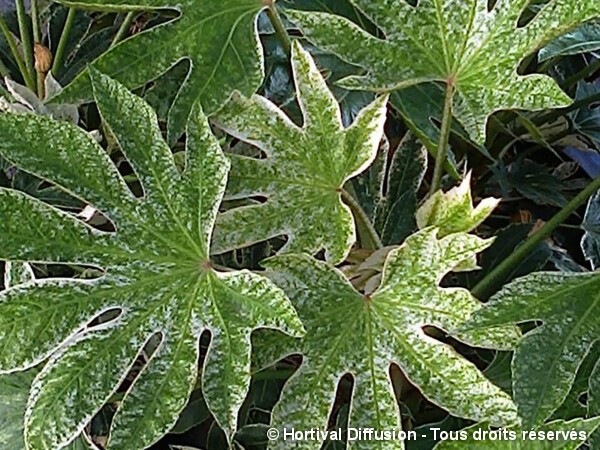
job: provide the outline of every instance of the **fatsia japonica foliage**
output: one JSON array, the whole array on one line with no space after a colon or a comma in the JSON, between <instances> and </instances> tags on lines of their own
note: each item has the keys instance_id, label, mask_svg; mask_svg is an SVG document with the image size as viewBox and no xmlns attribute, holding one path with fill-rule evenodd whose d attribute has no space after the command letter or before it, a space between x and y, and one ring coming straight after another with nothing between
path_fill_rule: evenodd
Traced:
<instances>
[{"instance_id":1,"label":"fatsia japonica foliage","mask_svg":"<svg viewBox=\"0 0 600 450\"><path fill-rule=\"evenodd\" d=\"M516 350L513 362L513 387L521 416L527 426L543 423L564 401L572 385L579 367L597 340L600 329L600 273L566 273L540 272L523 277L506 286L480 311L463 327L467 329L489 329L504 324L541 321L542 325L533 332L526 334ZM590 379L590 408L598 410L600 403L597 380L600 375L600 362L598 362Z\"/></svg>"},{"instance_id":2,"label":"fatsia japonica foliage","mask_svg":"<svg viewBox=\"0 0 600 450\"><path fill-rule=\"evenodd\" d=\"M382 430L400 427L399 412L389 373L389 366L396 363L429 400L455 415L476 420L490 420L495 426L505 426L519 421L515 405L509 396L484 377L477 367L459 355L449 346L427 335L424 329L427 325L450 331L479 307L479 302L464 289L439 287L439 282L444 275L488 246L490 242L465 233L455 233L440 239L436 228L428 228L408 238L401 247L391 252L387 258L380 287L371 295L360 294L339 271L323 262L302 255L283 255L268 261L272 279L286 291L308 331L299 350L304 357L302 366L284 387L282 397L273 412L272 425L280 429L294 429L305 430L326 427L339 380L346 373L352 374L354 381L352 408L349 417L349 427ZM496 348L510 347L517 336L509 329L501 335L466 334L458 337L467 342L485 343ZM402 441L384 443L372 441L353 448L405 448ZM322 444L318 440L297 443L295 448L319 449ZM270 447L279 449L290 448L288 442L278 441Z\"/></svg>"},{"instance_id":3,"label":"fatsia japonica foliage","mask_svg":"<svg viewBox=\"0 0 600 450\"><path fill-rule=\"evenodd\" d=\"M455 92L453 101L455 117L461 122L474 140L481 142L485 140L485 129L487 118L493 112L503 109L524 109L533 110L567 105L571 101L551 77L539 74L520 75L517 71L522 60L551 40L579 24L598 16L598 0L550 0L531 22L521 27L516 26L530 0L419 0L414 7L407 0L349 0L383 31L384 39L374 36L344 17L322 12L289 11L288 16L300 25L307 37L319 46L331 51L347 61L364 68L365 74L346 78L339 83L350 89L365 89L379 92L397 90L413 85L431 82L450 84Z\"/></svg>"},{"instance_id":4,"label":"fatsia japonica foliage","mask_svg":"<svg viewBox=\"0 0 600 450\"><path fill-rule=\"evenodd\" d=\"M66 5L108 11L146 11L170 9L180 12L178 17L126 40L110 49L93 63L93 67L116 79L130 88L138 87L162 74L179 62L186 61L189 65L188 73L169 112L168 134L170 143L182 134L194 103L200 102L205 113L210 115L220 108L235 89L249 96L259 87L263 76L263 58L256 28L257 15L266 7L262 0L188 0L181 2L157 0L67 0L60 2ZM84 70L60 96L61 101L92 100L89 70Z\"/></svg>"},{"instance_id":5,"label":"fatsia japonica foliage","mask_svg":"<svg viewBox=\"0 0 600 450\"><path fill-rule=\"evenodd\" d=\"M162 436L174 423L186 403L198 374L199 336L207 329L213 335L201 378L208 406L229 437L235 431L237 412L249 387L250 333L260 327L278 328L298 337L304 329L283 292L268 280L247 271L222 273L213 269L209 259L209 244L215 217L225 186L229 165L198 106L195 107L187 128L188 135L185 170L179 173L170 151L161 136L154 112L140 99L106 76L91 72L97 105L106 123L135 172L144 190L141 199L134 196L104 150L85 132L69 124L29 115L0 115L1 154L16 165L54 182L108 216L117 231L100 232L70 215L14 190L0 189L2 259L17 261L55 262L92 265L103 271L98 279L41 279L9 288L0 296L0 335L3 345L0 357L0 370L7 372L29 368L50 359L34 380L25 415L25 438L29 449L57 449L70 442L113 394L148 344L154 347L145 357L145 366L123 400L113 422L109 448L122 449L145 448Z\"/></svg>"},{"instance_id":6,"label":"fatsia japonica foliage","mask_svg":"<svg viewBox=\"0 0 600 450\"><path fill-rule=\"evenodd\" d=\"M26 409L31 386L34 378L39 373L39 368L33 368L26 371L0 375L0 444L6 449L23 449L27 447L24 439L24 429L23 416ZM6 261L4 272L4 288L7 289L15 286L33 281L35 277L32 267L27 263L18 263ZM69 450L89 450L93 448L85 437L79 436L64 449Z\"/></svg>"},{"instance_id":7,"label":"fatsia japonica foliage","mask_svg":"<svg viewBox=\"0 0 600 450\"><path fill-rule=\"evenodd\" d=\"M362 26L339 15L285 7L285 13L311 43L363 71L338 81L344 89L369 91L347 127L327 74L297 40L283 39L282 54L289 58L294 99L280 107L258 92L266 70L257 22L266 8L274 15L274 0L56 0L66 6L109 12L167 12L170 18L111 47L50 101L95 102L86 112L91 122L98 109L104 143L74 124L30 114L0 113L0 160L63 193L82 207L76 212L15 189L0 188L0 260L5 266L4 291L0 292L0 444L38 450L88 449L87 427L108 406L116 408L105 447L109 450L144 450L174 428L195 388L200 387L208 410L231 448L240 428L253 372L292 355L301 355L268 418L277 430L327 429L337 413L340 380L350 375L353 383L346 428L401 429L404 425L402 400L395 391L402 382L418 390L419 398L457 419L517 431L595 431L599 419L546 422L568 396L579 367L598 340L599 273L534 273L506 285L486 306L453 281L478 268L478 255L493 243L474 233L500 203L496 198L473 199L470 171L453 189L436 191L441 179L436 179L427 198L419 196L426 169L422 150L392 154L385 132L389 95L412 86L446 87L446 131L455 116L479 147L485 142L487 117L503 109L536 110L567 105L572 101L548 75L522 73L523 62L550 40L600 14L597 0L547 0L527 23L521 20L530 0L347 0L367 20ZM188 68L176 92L164 130L151 106L128 90L141 87L183 62ZM511 377L503 386L468 357L498 351L514 352ZM383 249L362 248L359 230L382 248L389 217L396 221L404 210L411 211L399 239ZM363 208L353 181L376 178L376 194L395 215L380 216L381 202ZM261 270L235 270L227 267L237 257L267 247ZM600 413L600 363L594 364L588 390L590 415ZM357 282L348 266L379 257L373 276ZM326 443L317 440L265 443L270 449L318 449ZM404 442L362 441L346 445L352 449L405 449ZM57 267L90 276L37 276L40 268ZM508 448L499 443L470 441L472 448ZM394 164L403 155L414 155L414 164ZM574 449L583 438L555 448ZM436 449L454 448L454 442L441 442ZM543 448L516 443L511 448ZM284 241L276 250L264 244ZM441 140L440 158L448 144ZM275 31L286 34L284 22Z\"/></svg>"},{"instance_id":8,"label":"fatsia japonica foliage","mask_svg":"<svg viewBox=\"0 0 600 450\"><path fill-rule=\"evenodd\" d=\"M324 248L327 260L337 263L344 261L356 237L354 221L350 208L341 201L340 194L346 181L364 171L376 157L386 117L387 96L382 96L362 110L352 125L345 130L342 123L340 107L309 54L295 41L292 51L292 63L299 101L304 117L304 126L300 128L272 103L263 97L256 95L249 99L236 95L218 114L216 122L230 134L259 148L266 154L266 158L260 159L231 154L232 171L227 190L227 199L244 199L262 195L268 197L265 203L233 209L220 216L214 239L213 252L222 252L287 234L288 241L281 252L304 252L313 254Z\"/></svg>"}]
</instances>

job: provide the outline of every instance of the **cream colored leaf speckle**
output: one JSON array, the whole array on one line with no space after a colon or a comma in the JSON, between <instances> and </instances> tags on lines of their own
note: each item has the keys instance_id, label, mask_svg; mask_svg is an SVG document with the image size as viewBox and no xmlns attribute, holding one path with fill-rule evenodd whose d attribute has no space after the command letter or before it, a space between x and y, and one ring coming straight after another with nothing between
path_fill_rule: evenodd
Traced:
<instances>
[{"instance_id":1,"label":"cream colored leaf speckle","mask_svg":"<svg viewBox=\"0 0 600 450\"><path fill-rule=\"evenodd\" d=\"M513 360L513 392L525 425L532 426L543 423L561 404L568 394L580 365L597 339L600 331L600 273L575 273L541 272L525 276L507 285L497 294L463 326L462 330L492 330L498 326L541 320L542 325L527 333L517 347Z\"/></svg>"}]
</instances>

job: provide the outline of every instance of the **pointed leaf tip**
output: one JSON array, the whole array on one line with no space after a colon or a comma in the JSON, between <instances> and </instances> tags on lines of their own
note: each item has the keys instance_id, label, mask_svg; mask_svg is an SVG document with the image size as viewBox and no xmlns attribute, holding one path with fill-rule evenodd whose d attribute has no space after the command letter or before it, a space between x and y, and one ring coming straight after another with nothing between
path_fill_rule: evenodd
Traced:
<instances>
[{"instance_id":1,"label":"pointed leaf tip","mask_svg":"<svg viewBox=\"0 0 600 450\"><path fill-rule=\"evenodd\" d=\"M490 198L482 199L474 208L470 185L471 181L471 173L469 172L459 186L453 188L446 192L438 191L426 201L418 210L416 215L418 228L422 229L431 226L439 227L440 237L459 232L470 232L482 223L500 203L500 199Z\"/></svg>"}]
</instances>

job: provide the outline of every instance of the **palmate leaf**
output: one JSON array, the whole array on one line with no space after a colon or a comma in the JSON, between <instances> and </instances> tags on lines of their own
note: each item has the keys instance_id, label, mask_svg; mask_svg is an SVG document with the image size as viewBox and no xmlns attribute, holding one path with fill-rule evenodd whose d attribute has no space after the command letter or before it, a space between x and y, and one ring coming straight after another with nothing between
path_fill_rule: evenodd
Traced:
<instances>
[{"instance_id":1,"label":"palmate leaf","mask_svg":"<svg viewBox=\"0 0 600 450\"><path fill-rule=\"evenodd\" d=\"M437 227L439 236L446 236L458 232L468 233L480 225L492 212L498 205L501 200L491 197L483 199L475 208L473 202L470 185L471 181L471 173L468 173L459 186L454 187L446 192L439 190L427 199L419 208L416 213L416 220L418 228ZM459 267L455 267L454 271L470 271L478 268L476 254L468 259L463 261Z\"/></svg>"},{"instance_id":2,"label":"palmate leaf","mask_svg":"<svg viewBox=\"0 0 600 450\"><path fill-rule=\"evenodd\" d=\"M542 423L559 407L569 393L579 367L600 334L600 273L574 273L540 272L520 278L506 286L497 294L463 326L463 330L484 330L503 325L531 321L541 321L542 325L524 336L517 348L512 362L513 372L513 392L525 427Z\"/></svg>"},{"instance_id":3,"label":"palmate leaf","mask_svg":"<svg viewBox=\"0 0 600 450\"><path fill-rule=\"evenodd\" d=\"M360 112L352 125L345 129L342 123L339 106L309 54L296 41L293 46L292 62L299 101L304 115L304 128L298 127L280 110L265 98L256 95L249 99L236 95L216 118L216 123L230 134L257 147L266 154L265 160L230 154L232 171L227 190L227 199L243 199L258 196L267 196L266 203L232 209L219 216L213 243L213 252L219 253L263 241L276 236L287 235L288 241L282 252L300 252L315 253L323 248L329 261L339 263L345 258L355 240L354 222L350 209L340 200L340 192L346 181L365 170L376 156L386 117L387 96L380 97Z\"/></svg>"},{"instance_id":4,"label":"palmate leaf","mask_svg":"<svg viewBox=\"0 0 600 450\"><path fill-rule=\"evenodd\" d=\"M116 390L150 338L159 345L124 398L114 419L108 449L145 449L170 429L185 405L197 377L199 352L198 339L203 331L210 330L212 338L201 379L207 404L220 425L230 437L235 429L237 412L249 387L250 335L254 328L276 328L296 336L304 330L285 294L268 280L246 271L219 273L211 268L208 243L226 182L228 164L198 105L189 120L185 171L180 174L161 135L154 112L143 101L109 78L91 71L96 101L107 127L116 138L144 189L143 198L134 197L107 155L87 133L71 125L33 116L0 115L0 153L15 165L53 181L95 207L111 219L117 232L98 232L71 216L17 191L0 189L0 258L15 261L34 261L85 264L101 267L105 273L99 279L42 279L0 293L0 372L24 369L51 358L34 382L25 422L26 439L30 450L60 449L73 439ZM107 311L117 311L119 316L111 320L91 321Z\"/></svg>"},{"instance_id":5,"label":"palmate leaf","mask_svg":"<svg viewBox=\"0 0 600 450\"><path fill-rule=\"evenodd\" d=\"M478 369L448 346L425 334L423 327L428 325L448 330L461 323L480 305L464 288L440 288L439 283L445 274L489 245L488 241L461 232L438 240L436 228L429 228L409 237L404 245L390 253L385 264L382 284L372 296L362 296L338 270L327 264L302 255L281 255L265 262L271 277L289 295L307 330L301 348L303 363L285 386L280 401L273 410L272 425L280 430L286 429L307 430L315 428L326 429L333 406L337 385L344 374L349 373L354 377L353 398L349 426L384 430L400 427L398 406L389 377L389 364L396 363L428 399L457 416L480 420L489 420L496 425L505 426L518 421L515 406L509 396L486 379ZM499 347L513 344L517 335L506 333L502 337L477 333L457 337L465 341L483 343ZM318 449L322 443L315 441L292 442L282 440L272 443L272 448L285 449L295 448ZM403 448L402 442L363 442L357 448Z\"/></svg>"},{"instance_id":6,"label":"palmate leaf","mask_svg":"<svg viewBox=\"0 0 600 450\"><path fill-rule=\"evenodd\" d=\"M116 79L130 88L134 88L156 78L183 59L190 60L189 72L169 112L168 125L169 142L175 140L183 131L193 104L199 100L205 113L210 116L225 103L233 91L237 90L247 95L254 93L261 84L263 76L262 51L256 29L256 18L266 4L261 0L186 0L182 1L158 0L65 0L60 3L70 6L110 11L177 9L181 14L178 18L132 37L115 46L92 63L93 67ZM84 70L56 99L73 101L92 100L92 95L89 80L89 70Z\"/></svg>"},{"instance_id":7,"label":"palmate leaf","mask_svg":"<svg viewBox=\"0 0 600 450\"><path fill-rule=\"evenodd\" d=\"M489 12L487 0L420 0L415 7L405 0L350 0L358 7L385 33L386 39L376 38L345 18L325 13L290 11L285 13L300 26L311 41L339 55L343 59L367 69L365 76L353 76L343 80L343 86L353 89L364 89L376 91L391 91L426 82L453 83L456 89L454 112L473 139L481 144L485 139L486 118L495 111L505 109L539 109L564 106L571 101L550 77L538 74L522 76L517 73L518 66L524 58L554 38L582 23L600 15L597 0L551 0L531 22L523 27L517 27L517 23L529 0L498 0Z\"/></svg>"}]
</instances>

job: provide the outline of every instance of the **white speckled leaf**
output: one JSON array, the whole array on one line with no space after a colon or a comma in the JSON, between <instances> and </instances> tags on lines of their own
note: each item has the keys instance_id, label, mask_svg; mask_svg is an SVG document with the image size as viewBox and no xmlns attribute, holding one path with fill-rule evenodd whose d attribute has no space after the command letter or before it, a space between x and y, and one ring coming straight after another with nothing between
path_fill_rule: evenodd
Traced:
<instances>
[{"instance_id":1,"label":"white speckled leaf","mask_svg":"<svg viewBox=\"0 0 600 450\"><path fill-rule=\"evenodd\" d=\"M180 17L138 34L116 45L92 63L93 67L114 78L132 89L156 78L183 59L190 60L190 70L169 112L168 133L170 142L179 137L184 130L189 115L195 102L200 101L204 112L209 115L218 110L236 89L249 96L257 90L263 79L263 55L256 28L257 16L266 5L260 0L185 0L181 1L159 0L61 0L60 3L71 6L108 11L174 9L180 12ZM84 70L56 99L63 101L92 100L92 95L88 70Z\"/></svg>"},{"instance_id":2,"label":"white speckled leaf","mask_svg":"<svg viewBox=\"0 0 600 450\"><path fill-rule=\"evenodd\" d=\"M474 208L470 187L471 173L469 173L461 183L447 192L438 191L430 197L419 208L416 214L416 218L419 229L434 226L439 229L439 237L461 232L470 232L478 226L489 216L499 203L500 199L490 198L484 199Z\"/></svg>"},{"instance_id":3,"label":"white speckled leaf","mask_svg":"<svg viewBox=\"0 0 600 450\"><path fill-rule=\"evenodd\" d=\"M24 369L50 358L33 383L25 421L26 439L30 450L57 450L70 443L115 391L148 340L156 335L159 346L125 397L115 417L108 446L109 450L135 450L149 447L174 425L197 379L199 337L205 329L213 334L202 376L205 399L219 424L229 436L235 431L237 412L247 392L250 376L250 335L254 328L275 328L296 336L304 330L286 295L267 279L245 271L222 273L214 271L208 262L210 235L224 190L229 166L198 105L189 119L185 171L180 173L162 136L154 113L149 106L107 76L91 71L97 105L107 126L116 138L144 188L143 198L134 197L105 152L83 131L71 125L33 116L0 115L0 154L19 167L53 181L107 215L114 222L117 232L99 232L74 217L17 191L0 189L0 259L19 261L68 262L92 264L103 269L104 275L96 279L43 279L16 286L0 294L0 373ZM118 317L100 325L90 326L92 319L109 310L119 311Z\"/></svg>"},{"instance_id":4,"label":"white speckled leaf","mask_svg":"<svg viewBox=\"0 0 600 450\"><path fill-rule=\"evenodd\" d=\"M515 440L503 438L497 429L493 437L484 439L476 439L478 430L491 431L488 423L480 423L464 429L467 434L467 440L448 440L440 442L435 446L433 450L461 450L465 448L472 450L575 450L600 426L600 418L587 419L576 419L569 421L554 421L534 429L522 429L514 426L506 430L514 433Z\"/></svg>"},{"instance_id":5,"label":"white speckled leaf","mask_svg":"<svg viewBox=\"0 0 600 450\"><path fill-rule=\"evenodd\" d=\"M478 369L448 346L426 335L422 328L428 324L448 331L467 319L480 305L466 290L459 288L439 288L439 282L457 263L487 247L489 242L468 234L454 234L438 240L435 229L426 229L408 238L404 245L389 254L384 269L383 280L378 290L370 297L360 295L338 269L304 255L283 255L267 261L271 277L289 295L307 330L303 343L303 364L285 386L280 401L273 410L272 426L282 429L308 430L314 428L326 429L338 382L348 372L355 378L349 426L385 430L400 427L398 407L389 377L389 365L395 362L428 399L455 415L476 420L489 420L496 425L506 426L518 421L516 407L510 397L486 379ZM320 441L293 442L280 440L271 444L273 449L319 449ZM401 442L362 442L351 448L388 450L404 448Z\"/></svg>"},{"instance_id":6,"label":"white speckled leaf","mask_svg":"<svg viewBox=\"0 0 600 450\"><path fill-rule=\"evenodd\" d=\"M526 334L518 346L513 359L513 393L525 426L531 426L542 423L559 407L569 393L579 367L600 333L600 273L562 273L542 272L525 276L507 285L497 294L463 326L463 330L481 330L529 321L542 321L542 326Z\"/></svg>"},{"instance_id":7,"label":"white speckled leaf","mask_svg":"<svg viewBox=\"0 0 600 450\"><path fill-rule=\"evenodd\" d=\"M550 0L535 19L525 27L517 27L517 22L530 0L498 0L492 10L488 11L488 0L420 0L417 6L412 6L405 0L350 0L353 4L362 10L385 33L385 39L378 39L344 18L326 13L291 11L285 13L301 26L307 37L318 45L339 55L342 59L366 68L366 75L350 77L342 81L345 87L378 91L390 91L426 82L455 82L454 113L474 139L480 143L484 142L487 117L493 112L503 109L539 109L564 106L571 101L550 77L538 74L522 76L517 73L518 66L525 57L557 37L589 19L600 16L597 0Z\"/></svg>"},{"instance_id":8,"label":"white speckled leaf","mask_svg":"<svg viewBox=\"0 0 600 450\"><path fill-rule=\"evenodd\" d=\"M380 97L364 109L348 129L343 127L339 106L309 54L295 41L293 48L292 62L298 95L304 118L304 128L298 127L280 110L265 98L256 95L249 99L236 95L217 117L216 123L232 135L258 147L267 155L262 159L231 155L232 167L226 198L239 199L260 195L268 198L263 204L238 208L226 212L219 217L213 243L213 251L219 253L283 235L289 238L282 252L305 252L313 254L324 248L328 260L335 263L342 262L355 240L354 222L350 210L340 199L340 190L346 181L364 171L375 158L385 123L387 96Z\"/></svg>"},{"instance_id":9,"label":"white speckled leaf","mask_svg":"<svg viewBox=\"0 0 600 450\"><path fill-rule=\"evenodd\" d=\"M453 188L447 192L437 191L422 204L417 211L416 218L418 228L422 229L432 226L438 227L440 237L460 232L470 232L483 222L499 204L500 200L491 197L484 199L474 208L470 187L471 173L468 173L460 185ZM478 268L476 256L474 255L468 260L461 262L460 266L455 267L454 271L468 271Z\"/></svg>"}]
</instances>

